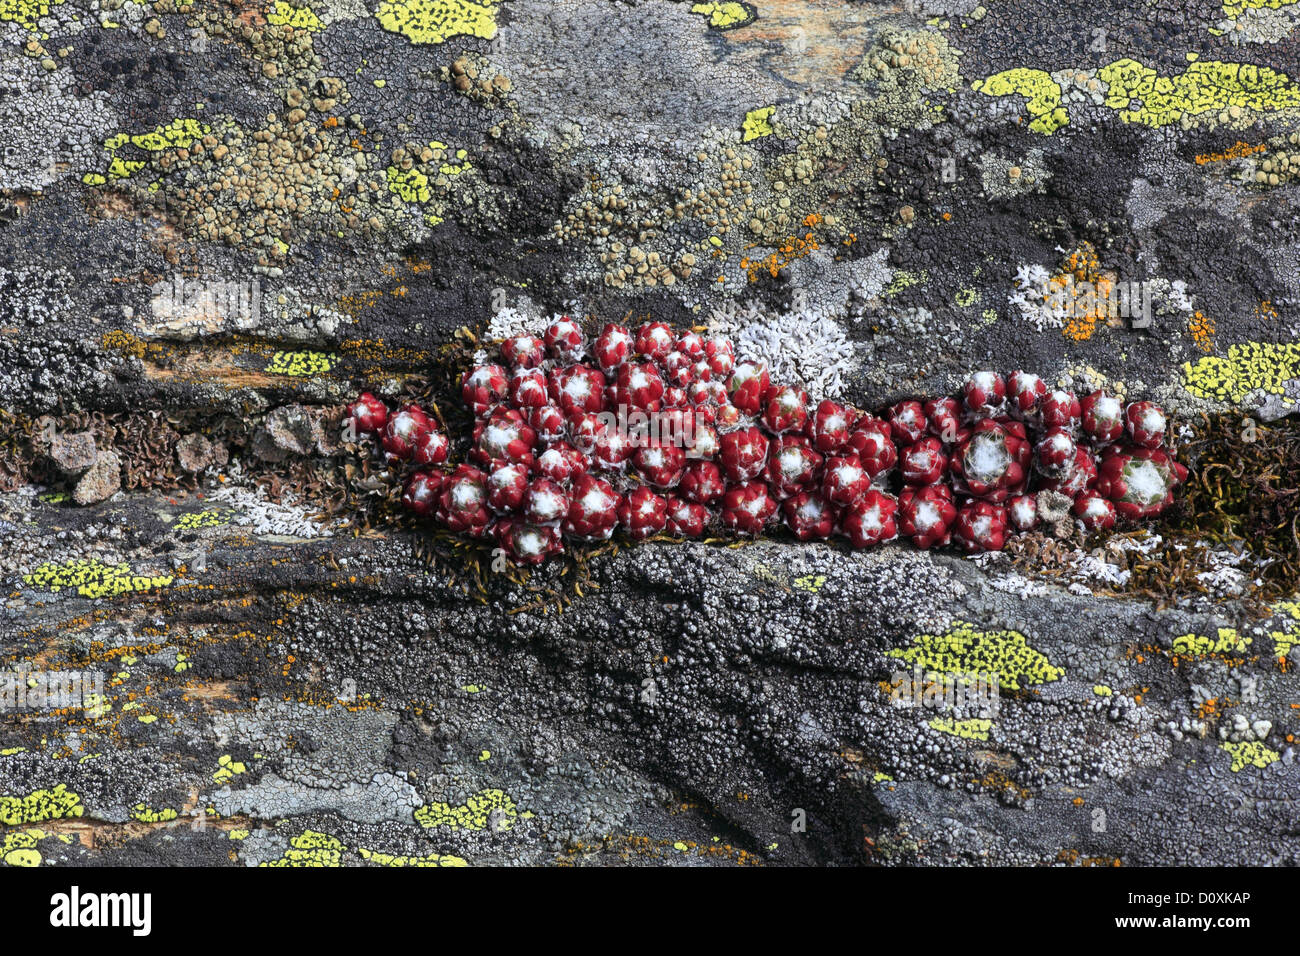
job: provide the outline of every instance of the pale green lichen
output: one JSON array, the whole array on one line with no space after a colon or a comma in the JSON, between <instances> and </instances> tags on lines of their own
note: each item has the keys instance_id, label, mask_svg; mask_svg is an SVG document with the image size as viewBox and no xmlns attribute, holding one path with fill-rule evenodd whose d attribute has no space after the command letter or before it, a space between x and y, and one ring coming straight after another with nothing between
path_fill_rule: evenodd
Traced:
<instances>
[{"instance_id":1,"label":"pale green lichen","mask_svg":"<svg viewBox=\"0 0 1300 956\"><path fill-rule=\"evenodd\" d=\"M1045 655L1028 645L1025 635L1012 630L980 631L967 622L954 621L951 627L942 635L921 634L914 637L909 647L890 651L887 656L901 659L928 672L937 672L962 680L971 680L996 675L1001 688L1019 690L1022 686L1056 681L1064 675L1064 670L1052 665Z\"/></svg>"}]
</instances>

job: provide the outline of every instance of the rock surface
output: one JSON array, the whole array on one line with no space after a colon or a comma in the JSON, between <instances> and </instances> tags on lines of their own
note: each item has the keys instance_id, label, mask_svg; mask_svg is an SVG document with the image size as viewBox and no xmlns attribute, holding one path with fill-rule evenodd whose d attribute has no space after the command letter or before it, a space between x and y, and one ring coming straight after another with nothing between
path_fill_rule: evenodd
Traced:
<instances>
[{"instance_id":1,"label":"rock surface","mask_svg":"<svg viewBox=\"0 0 1300 956\"><path fill-rule=\"evenodd\" d=\"M797 543L787 536L745 545L649 542L551 564L530 577L387 516L393 479L338 432L338 408L360 390L436 402L451 417L448 369L490 342L561 314L721 329L783 379L864 407L955 390L970 369L1029 369L1080 393L1104 386L1162 403L1191 445L1211 412L1235 432L1294 427L1300 384L1296 198L1300 195L1300 4L1090 4L756 0L750 3L578 0L319 2L33 3L0 8L7 96L0 103L0 645L10 670L0 730L0 860L13 864L405 865L514 864L1296 864L1297 594L1264 589L1248 549L1132 536L1085 539L1069 519L997 559ZM993 708L944 706L929 674L997 675ZM50 465L40 438L47 413L61 436L93 435L93 465L68 447ZM1180 583L1160 606L1137 586L1162 576ZM43 693L70 680L77 704Z\"/></svg>"}]
</instances>

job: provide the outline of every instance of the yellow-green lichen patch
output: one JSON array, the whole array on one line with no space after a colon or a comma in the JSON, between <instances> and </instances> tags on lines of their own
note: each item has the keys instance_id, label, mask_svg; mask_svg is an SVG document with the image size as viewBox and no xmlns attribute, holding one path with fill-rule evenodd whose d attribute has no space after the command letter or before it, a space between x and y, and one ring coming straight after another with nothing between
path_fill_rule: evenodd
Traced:
<instances>
[{"instance_id":1,"label":"yellow-green lichen patch","mask_svg":"<svg viewBox=\"0 0 1300 956\"><path fill-rule=\"evenodd\" d=\"M26 29L35 32L38 28L38 20L48 14L51 7L62 3L64 0L0 0L0 21L17 23Z\"/></svg>"},{"instance_id":2,"label":"yellow-green lichen patch","mask_svg":"<svg viewBox=\"0 0 1300 956\"><path fill-rule=\"evenodd\" d=\"M1094 685L1093 692L1096 696L1104 697L1108 697L1112 696L1113 692L1109 686L1103 685Z\"/></svg>"},{"instance_id":3,"label":"yellow-green lichen patch","mask_svg":"<svg viewBox=\"0 0 1300 956\"><path fill-rule=\"evenodd\" d=\"M1061 105L1062 87L1045 71L1037 69L1014 68L990 76L972 84L972 89L990 96L1020 95L1026 97L1028 112L1033 118L1029 125L1030 130L1049 136L1068 123L1068 114Z\"/></svg>"},{"instance_id":4,"label":"yellow-green lichen patch","mask_svg":"<svg viewBox=\"0 0 1300 956\"><path fill-rule=\"evenodd\" d=\"M178 814L175 809L168 808L154 809L143 803L138 803L131 810L130 817L137 821L147 823L155 823L171 821L177 818Z\"/></svg>"},{"instance_id":5,"label":"yellow-green lichen patch","mask_svg":"<svg viewBox=\"0 0 1300 956\"><path fill-rule=\"evenodd\" d=\"M963 720L957 720L950 718L936 718L929 721L928 725L931 729L971 740L988 741L992 724L991 720L978 718Z\"/></svg>"},{"instance_id":6,"label":"yellow-green lichen patch","mask_svg":"<svg viewBox=\"0 0 1300 956\"><path fill-rule=\"evenodd\" d=\"M403 35L414 44L438 44L456 36L471 36L490 40L495 36L498 4L494 2L476 2L472 0L381 0L375 15L384 30Z\"/></svg>"},{"instance_id":7,"label":"yellow-green lichen patch","mask_svg":"<svg viewBox=\"0 0 1300 956\"><path fill-rule=\"evenodd\" d=\"M189 118L178 118L147 133L129 136L131 144L146 151L155 152L170 148L186 148L211 130L195 119ZM121 144L120 138L114 141Z\"/></svg>"},{"instance_id":8,"label":"yellow-green lichen patch","mask_svg":"<svg viewBox=\"0 0 1300 956\"><path fill-rule=\"evenodd\" d=\"M306 830L301 834L290 841L290 847L278 859L261 863L262 867L341 867L341 854L345 848L337 838L317 831Z\"/></svg>"},{"instance_id":9,"label":"yellow-green lichen patch","mask_svg":"<svg viewBox=\"0 0 1300 956\"><path fill-rule=\"evenodd\" d=\"M1245 742L1223 742L1220 747L1232 756L1231 771L1238 772L1249 766L1263 769L1280 759L1279 754L1267 747L1260 741L1249 741Z\"/></svg>"},{"instance_id":10,"label":"yellow-green lichen patch","mask_svg":"<svg viewBox=\"0 0 1300 956\"><path fill-rule=\"evenodd\" d=\"M1215 637L1190 633L1175 638L1173 642L1173 650L1175 654L1190 656L1205 656L1210 654L1245 653L1251 643L1251 638L1242 636L1235 628L1220 627Z\"/></svg>"},{"instance_id":11,"label":"yellow-green lichen patch","mask_svg":"<svg viewBox=\"0 0 1300 956\"><path fill-rule=\"evenodd\" d=\"M276 0L273 10L267 14L267 23L276 26L287 26L297 30L305 30L311 32L317 32L325 26L308 5L295 6L285 0Z\"/></svg>"},{"instance_id":12,"label":"yellow-green lichen patch","mask_svg":"<svg viewBox=\"0 0 1300 956\"><path fill-rule=\"evenodd\" d=\"M225 783L231 780L235 776L246 772L246 767L244 763L232 759L230 755L222 755L219 759L219 768L213 775L213 780L218 783Z\"/></svg>"},{"instance_id":13,"label":"yellow-green lichen patch","mask_svg":"<svg viewBox=\"0 0 1300 956\"><path fill-rule=\"evenodd\" d=\"M394 867L468 867L467 861L462 858L451 855L431 854L424 856L394 855L384 853L363 848L358 848L357 852L363 859L381 866Z\"/></svg>"},{"instance_id":14,"label":"yellow-green lichen patch","mask_svg":"<svg viewBox=\"0 0 1300 956\"><path fill-rule=\"evenodd\" d=\"M421 203L428 202L432 195L429 185L428 176L418 169L402 170L390 165L387 169L387 180L389 191L395 194L404 202Z\"/></svg>"},{"instance_id":15,"label":"yellow-green lichen patch","mask_svg":"<svg viewBox=\"0 0 1300 956\"><path fill-rule=\"evenodd\" d=\"M43 822L48 820L82 816L84 809L78 794L67 790L65 784L60 784L51 789L36 790L22 797L0 795L0 824L11 826Z\"/></svg>"},{"instance_id":16,"label":"yellow-green lichen patch","mask_svg":"<svg viewBox=\"0 0 1300 956\"><path fill-rule=\"evenodd\" d=\"M926 671L940 672L960 680L983 678L996 674L1000 688L1017 690L1026 685L1052 682L1064 676L1064 670L1053 666L1045 655L1028 645L1025 635L1011 630L980 631L969 623L956 621L943 635L923 634L914 637L909 647L890 651L888 656L901 659Z\"/></svg>"},{"instance_id":17,"label":"yellow-green lichen patch","mask_svg":"<svg viewBox=\"0 0 1300 956\"><path fill-rule=\"evenodd\" d=\"M873 783L894 782L894 777L884 772L878 771L873 774Z\"/></svg>"},{"instance_id":18,"label":"yellow-green lichen patch","mask_svg":"<svg viewBox=\"0 0 1300 956\"><path fill-rule=\"evenodd\" d=\"M1270 636L1274 643L1275 655L1278 659L1286 658L1294 646L1300 642L1300 600L1279 602L1270 607L1274 614L1290 617L1291 621L1285 621L1283 629L1271 631Z\"/></svg>"},{"instance_id":19,"label":"yellow-green lichen patch","mask_svg":"<svg viewBox=\"0 0 1300 956\"><path fill-rule=\"evenodd\" d=\"M7 866L22 867L38 867L43 859L36 844L48 834L38 828L7 833L0 843L0 858Z\"/></svg>"},{"instance_id":20,"label":"yellow-green lichen patch","mask_svg":"<svg viewBox=\"0 0 1300 956\"><path fill-rule=\"evenodd\" d=\"M1269 394L1287 395L1286 382L1300 380L1300 345L1249 342L1230 346L1225 357L1210 356L1183 365L1184 386L1193 396L1238 404L1247 394L1258 390Z\"/></svg>"},{"instance_id":21,"label":"yellow-green lichen patch","mask_svg":"<svg viewBox=\"0 0 1300 956\"><path fill-rule=\"evenodd\" d=\"M472 796L464 804L454 805L435 801L414 811L415 820L424 828L444 826L456 829L484 830L493 822L495 813L496 826L503 830L512 827L520 815L516 804L504 791L497 789L486 789Z\"/></svg>"},{"instance_id":22,"label":"yellow-green lichen patch","mask_svg":"<svg viewBox=\"0 0 1300 956\"><path fill-rule=\"evenodd\" d=\"M1195 61L1177 76L1159 76L1155 70L1136 60L1125 58L1100 68L1096 76L1108 85L1105 105L1118 110L1121 120L1158 128L1178 120L1226 110L1230 119L1241 119L1242 111L1269 112L1300 106L1300 90L1285 73L1252 64L1217 61ZM1142 102L1138 109L1131 108L1134 98Z\"/></svg>"},{"instance_id":23,"label":"yellow-green lichen patch","mask_svg":"<svg viewBox=\"0 0 1300 956\"><path fill-rule=\"evenodd\" d=\"M177 530L194 530L225 525L229 519L227 513L221 509L209 509L199 512L191 512L180 515L176 520L173 527Z\"/></svg>"},{"instance_id":24,"label":"yellow-green lichen patch","mask_svg":"<svg viewBox=\"0 0 1300 956\"><path fill-rule=\"evenodd\" d=\"M169 575L134 575L127 564L107 565L97 559L71 560L60 566L50 563L39 566L34 572L23 577L24 582L30 586L58 593L66 588L74 588L83 597L100 598L167 587L175 579Z\"/></svg>"},{"instance_id":25,"label":"yellow-green lichen patch","mask_svg":"<svg viewBox=\"0 0 1300 956\"><path fill-rule=\"evenodd\" d=\"M333 367L336 357L330 354L311 351L277 351L264 370L269 373L297 377L308 377L329 372Z\"/></svg>"},{"instance_id":26,"label":"yellow-green lichen patch","mask_svg":"<svg viewBox=\"0 0 1300 956\"><path fill-rule=\"evenodd\" d=\"M1223 0L1222 9L1229 19L1235 20L1248 10L1270 9L1274 10L1293 5L1300 1L1300 0Z\"/></svg>"},{"instance_id":27,"label":"yellow-green lichen patch","mask_svg":"<svg viewBox=\"0 0 1300 956\"><path fill-rule=\"evenodd\" d=\"M770 121L775 111L775 106L768 106L749 111L746 115L742 124L743 141L747 142L771 135L774 131Z\"/></svg>"},{"instance_id":28,"label":"yellow-green lichen patch","mask_svg":"<svg viewBox=\"0 0 1300 956\"><path fill-rule=\"evenodd\" d=\"M707 17L709 27L721 31L735 29L752 23L757 17L756 8L749 3L737 2L717 2L711 0L707 2L696 2L692 4L691 13Z\"/></svg>"}]
</instances>

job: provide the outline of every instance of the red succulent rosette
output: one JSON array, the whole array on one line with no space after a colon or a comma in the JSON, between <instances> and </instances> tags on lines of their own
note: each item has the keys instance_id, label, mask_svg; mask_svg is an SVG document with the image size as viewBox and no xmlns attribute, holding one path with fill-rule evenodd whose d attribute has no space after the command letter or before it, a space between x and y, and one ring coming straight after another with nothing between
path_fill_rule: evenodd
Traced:
<instances>
[{"instance_id":1,"label":"red succulent rosette","mask_svg":"<svg viewBox=\"0 0 1300 956\"><path fill-rule=\"evenodd\" d=\"M947 544L950 538L950 529L957 513L951 490L945 485L930 484L925 486L904 488L899 497L899 532L910 539L915 546L922 549L929 549L939 545Z\"/></svg>"},{"instance_id":2,"label":"red succulent rosette","mask_svg":"<svg viewBox=\"0 0 1300 956\"><path fill-rule=\"evenodd\" d=\"M824 454L840 451L847 442L854 423L854 417L846 406L829 400L819 402L808 421L807 434L814 450Z\"/></svg>"},{"instance_id":3,"label":"red succulent rosette","mask_svg":"<svg viewBox=\"0 0 1300 956\"><path fill-rule=\"evenodd\" d=\"M667 500L667 519L666 530L677 537L701 537L711 517L709 511L704 505L687 501L676 496L669 496Z\"/></svg>"},{"instance_id":4,"label":"red succulent rosette","mask_svg":"<svg viewBox=\"0 0 1300 956\"><path fill-rule=\"evenodd\" d=\"M435 426L423 409L411 403L388 418L382 433L381 444L384 451L394 458L405 460L412 458L416 448L422 444L428 434Z\"/></svg>"},{"instance_id":5,"label":"red succulent rosette","mask_svg":"<svg viewBox=\"0 0 1300 956\"><path fill-rule=\"evenodd\" d=\"M728 339L718 337L711 337L705 341L704 355L715 379L724 380L730 377L735 367L735 356L732 344Z\"/></svg>"},{"instance_id":6,"label":"red succulent rosette","mask_svg":"<svg viewBox=\"0 0 1300 956\"><path fill-rule=\"evenodd\" d=\"M536 458L535 467L539 475L562 484L566 484L579 475L586 472L588 465L588 459L569 444L561 441L553 443Z\"/></svg>"},{"instance_id":7,"label":"red succulent rosette","mask_svg":"<svg viewBox=\"0 0 1300 956\"><path fill-rule=\"evenodd\" d=\"M971 434L954 448L950 465L957 490L994 503L1005 501L1007 497L1022 490L1026 484L1030 452L1022 426L1015 422L998 422L988 418L975 423Z\"/></svg>"},{"instance_id":8,"label":"red succulent rosette","mask_svg":"<svg viewBox=\"0 0 1300 956\"><path fill-rule=\"evenodd\" d=\"M665 385L657 367L650 363L635 363L629 362L619 368L617 378L617 393L620 404L647 411L655 411L660 408L665 390Z\"/></svg>"},{"instance_id":9,"label":"red succulent rosette","mask_svg":"<svg viewBox=\"0 0 1300 956\"><path fill-rule=\"evenodd\" d=\"M762 473L767 457L769 442L758 427L750 427L723 434L719 441L719 458L724 474L729 482L736 483L747 482Z\"/></svg>"},{"instance_id":10,"label":"red succulent rosette","mask_svg":"<svg viewBox=\"0 0 1300 956\"><path fill-rule=\"evenodd\" d=\"M1085 397L1080 404L1082 430L1091 440L1099 445L1112 442L1121 437L1125 428L1124 407L1120 399L1102 390L1098 390Z\"/></svg>"},{"instance_id":11,"label":"red succulent rosette","mask_svg":"<svg viewBox=\"0 0 1300 956\"><path fill-rule=\"evenodd\" d=\"M446 436L436 429L436 421L430 420L431 428L415 446L411 455L411 461L418 466L434 466L442 464L447 460L450 449L450 443Z\"/></svg>"},{"instance_id":12,"label":"red succulent rosette","mask_svg":"<svg viewBox=\"0 0 1300 956\"><path fill-rule=\"evenodd\" d=\"M1009 523L1018 531L1025 532L1032 530L1037 522L1038 512L1036 496L1028 494L1013 496L1006 504Z\"/></svg>"},{"instance_id":13,"label":"red succulent rosette","mask_svg":"<svg viewBox=\"0 0 1300 956\"><path fill-rule=\"evenodd\" d=\"M1007 378L1007 410L1019 419L1027 421L1036 421L1041 414L1040 405L1048 390L1046 384L1041 377L1034 373L1016 370Z\"/></svg>"},{"instance_id":14,"label":"red succulent rosette","mask_svg":"<svg viewBox=\"0 0 1300 956\"><path fill-rule=\"evenodd\" d=\"M974 418L982 418L999 414L1003 407L1006 395L1006 384L1001 375L993 371L983 370L972 373L964 383L961 390L963 405L969 415Z\"/></svg>"},{"instance_id":15,"label":"red succulent rosette","mask_svg":"<svg viewBox=\"0 0 1300 956\"><path fill-rule=\"evenodd\" d=\"M383 430L388 418L388 409L385 403L369 392L364 392L347 408L345 413L355 434L374 434Z\"/></svg>"},{"instance_id":16,"label":"red succulent rosette","mask_svg":"<svg viewBox=\"0 0 1300 956\"><path fill-rule=\"evenodd\" d=\"M873 481L879 481L897 464L898 458L897 449L893 442L889 425L883 421L868 415L864 415L857 420L844 446L844 450L856 454L864 468Z\"/></svg>"},{"instance_id":17,"label":"red succulent rosette","mask_svg":"<svg viewBox=\"0 0 1300 956\"><path fill-rule=\"evenodd\" d=\"M809 420L808 408L809 398L807 392L801 389L789 386L771 386L763 403L762 421L764 426L776 436L788 432L801 432Z\"/></svg>"},{"instance_id":18,"label":"red succulent rosette","mask_svg":"<svg viewBox=\"0 0 1300 956\"><path fill-rule=\"evenodd\" d=\"M1159 514L1172 504L1174 489L1186 479L1188 473L1186 467L1174 460L1165 450L1121 445L1108 448L1102 458L1094 488L1097 494L1113 503L1118 515L1131 520L1150 517Z\"/></svg>"},{"instance_id":19,"label":"red succulent rosette","mask_svg":"<svg viewBox=\"0 0 1300 956\"><path fill-rule=\"evenodd\" d=\"M605 410L605 391L607 383L606 377L601 371L579 363L551 373L549 385L549 396L567 416L587 412L597 413Z\"/></svg>"},{"instance_id":20,"label":"red succulent rosette","mask_svg":"<svg viewBox=\"0 0 1300 956\"><path fill-rule=\"evenodd\" d=\"M618 520L632 539L640 539L652 536L663 531L667 523L667 500L643 485L631 491L618 504Z\"/></svg>"},{"instance_id":21,"label":"red succulent rosette","mask_svg":"<svg viewBox=\"0 0 1300 956\"><path fill-rule=\"evenodd\" d=\"M406 481L401 499L402 505L419 517L427 517L433 514L437 508L439 495L446 477L440 472L428 470L421 470L412 473Z\"/></svg>"},{"instance_id":22,"label":"red succulent rosette","mask_svg":"<svg viewBox=\"0 0 1300 956\"><path fill-rule=\"evenodd\" d=\"M609 375L628 360L632 353L634 346L632 337L627 329L614 323L605 324L594 345L593 354L602 371Z\"/></svg>"},{"instance_id":23,"label":"red succulent rosette","mask_svg":"<svg viewBox=\"0 0 1300 956\"><path fill-rule=\"evenodd\" d=\"M901 452L899 465L903 480L909 485L932 485L942 480L948 468L948 459L938 438L928 436L907 447Z\"/></svg>"},{"instance_id":24,"label":"red succulent rosette","mask_svg":"<svg viewBox=\"0 0 1300 956\"><path fill-rule=\"evenodd\" d=\"M923 408L927 424L927 430L930 435L938 438L946 445L954 444L969 434L969 429L962 425L962 408L958 401L950 397L929 399L925 402Z\"/></svg>"},{"instance_id":25,"label":"red succulent rosette","mask_svg":"<svg viewBox=\"0 0 1300 956\"><path fill-rule=\"evenodd\" d=\"M829 538L837 525L840 509L815 492L801 492L782 501L781 508L785 523L799 541L822 540Z\"/></svg>"},{"instance_id":26,"label":"red succulent rosette","mask_svg":"<svg viewBox=\"0 0 1300 956\"><path fill-rule=\"evenodd\" d=\"M1162 409L1157 405L1148 401L1131 402L1125 410L1124 418L1126 430L1133 445L1149 449L1156 449L1163 445L1167 426L1167 419Z\"/></svg>"},{"instance_id":27,"label":"red succulent rosette","mask_svg":"<svg viewBox=\"0 0 1300 956\"><path fill-rule=\"evenodd\" d=\"M1085 526L1090 531L1111 529L1115 526L1117 518L1115 504L1093 491L1085 491L1076 496L1071 511Z\"/></svg>"},{"instance_id":28,"label":"red succulent rosette","mask_svg":"<svg viewBox=\"0 0 1300 956\"><path fill-rule=\"evenodd\" d=\"M513 463L522 463L531 467L534 461L533 448L536 442L536 435L519 410L498 407L484 420L477 422L473 431L474 447L470 454L475 461L484 465L497 460Z\"/></svg>"},{"instance_id":29,"label":"red succulent rosette","mask_svg":"<svg viewBox=\"0 0 1300 956\"><path fill-rule=\"evenodd\" d=\"M1039 487L1043 490L1054 491L1072 498L1093 485L1098 473L1095 457L1085 446L1078 445L1075 451L1073 464L1060 478L1043 477Z\"/></svg>"},{"instance_id":30,"label":"red succulent rosette","mask_svg":"<svg viewBox=\"0 0 1300 956\"><path fill-rule=\"evenodd\" d=\"M571 318L564 316L553 321L545 331L544 338L546 349L553 359L562 364L570 364L578 362L583 356L585 349L585 337L580 325Z\"/></svg>"},{"instance_id":31,"label":"red succulent rosette","mask_svg":"<svg viewBox=\"0 0 1300 956\"><path fill-rule=\"evenodd\" d=\"M813 449L807 439L801 436L783 435L776 439L769 448L769 459L766 468L766 476L773 493L779 498L785 498L802 491L815 489L824 460L822 455Z\"/></svg>"},{"instance_id":32,"label":"red succulent rosette","mask_svg":"<svg viewBox=\"0 0 1300 956\"><path fill-rule=\"evenodd\" d=\"M542 339L526 334L521 334L504 340L500 347L502 359L513 369L539 367L546 358L546 345Z\"/></svg>"},{"instance_id":33,"label":"red succulent rosette","mask_svg":"<svg viewBox=\"0 0 1300 956\"><path fill-rule=\"evenodd\" d=\"M537 565L552 556L563 552L563 540L555 527L532 525L520 520L504 520L495 525L494 532L498 545L505 550L513 562L520 565Z\"/></svg>"},{"instance_id":34,"label":"red succulent rosette","mask_svg":"<svg viewBox=\"0 0 1300 956\"><path fill-rule=\"evenodd\" d=\"M726 484L718 465L710 461L692 461L687 464L677 487L679 494L688 502L700 504L708 504L718 501L726 491Z\"/></svg>"},{"instance_id":35,"label":"red succulent rosette","mask_svg":"<svg viewBox=\"0 0 1300 956\"><path fill-rule=\"evenodd\" d=\"M506 400L509 393L510 377L501 365L489 364L476 366L465 373L461 382L461 390L462 398L466 406L476 417L484 414L492 407Z\"/></svg>"},{"instance_id":36,"label":"red succulent rosette","mask_svg":"<svg viewBox=\"0 0 1300 956\"><path fill-rule=\"evenodd\" d=\"M1045 428L1059 428L1072 431L1078 429L1081 417L1081 404L1073 392L1067 390L1057 389L1049 392L1040 402L1041 421Z\"/></svg>"},{"instance_id":37,"label":"red succulent rosette","mask_svg":"<svg viewBox=\"0 0 1300 956\"><path fill-rule=\"evenodd\" d=\"M674 349L676 342L676 337L671 327L664 322L650 322L642 325L638 331L635 344L637 352L655 362L662 362Z\"/></svg>"},{"instance_id":38,"label":"red succulent rosette","mask_svg":"<svg viewBox=\"0 0 1300 956\"><path fill-rule=\"evenodd\" d=\"M863 466L857 455L851 453L844 455L837 455L826 458L823 470L822 495L831 504L841 507L849 506L864 496L871 487L872 477Z\"/></svg>"},{"instance_id":39,"label":"red succulent rosette","mask_svg":"<svg viewBox=\"0 0 1300 956\"><path fill-rule=\"evenodd\" d=\"M763 398L770 384L768 371L765 363L752 361L748 361L737 364L727 384L728 397L732 405L748 415L755 416L761 412Z\"/></svg>"},{"instance_id":40,"label":"red succulent rosette","mask_svg":"<svg viewBox=\"0 0 1300 956\"><path fill-rule=\"evenodd\" d=\"M500 515L516 511L521 507L529 482L529 469L525 464L498 462L489 470L487 482L489 508Z\"/></svg>"},{"instance_id":41,"label":"red succulent rosette","mask_svg":"<svg viewBox=\"0 0 1300 956\"><path fill-rule=\"evenodd\" d=\"M556 525L567 515L569 504L567 495L563 487L558 483L545 478L535 478L529 484L523 499L522 508L523 517L530 523L538 525Z\"/></svg>"},{"instance_id":42,"label":"red succulent rosette","mask_svg":"<svg viewBox=\"0 0 1300 956\"><path fill-rule=\"evenodd\" d=\"M487 530L491 517L488 507L488 478L482 471L469 465L462 464L456 468L444 483L439 496L437 518L452 532L481 537Z\"/></svg>"},{"instance_id":43,"label":"red succulent rosette","mask_svg":"<svg viewBox=\"0 0 1300 956\"><path fill-rule=\"evenodd\" d=\"M770 494L766 485L760 481L751 481L730 486L722 498L722 520L724 525L733 532L743 536L756 537L760 534L777 509L777 502Z\"/></svg>"},{"instance_id":44,"label":"red succulent rosette","mask_svg":"<svg viewBox=\"0 0 1300 956\"><path fill-rule=\"evenodd\" d=\"M928 421L921 401L907 400L896 403L889 411L887 417L895 443L901 446L909 446L921 441L928 431Z\"/></svg>"},{"instance_id":45,"label":"red succulent rosette","mask_svg":"<svg viewBox=\"0 0 1300 956\"><path fill-rule=\"evenodd\" d=\"M682 477L686 463L686 453L680 446L664 442L645 444L633 453L633 462L637 470L647 483L661 489L676 487Z\"/></svg>"},{"instance_id":46,"label":"red succulent rosette","mask_svg":"<svg viewBox=\"0 0 1300 956\"><path fill-rule=\"evenodd\" d=\"M841 529L855 548L865 548L894 540L898 533L896 517L899 505L898 500L888 493L873 488L845 511L841 523Z\"/></svg>"},{"instance_id":47,"label":"red succulent rosette","mask_svg":"<svg viewBox=\"0 0 1300 956\"><path fill-rule=\"evenodd\" d=\"M611 537L618 521L617 510L620 498L608 482L585 473L574 480L569 499L569 509L562 527L566 536L589 541L603 541Z\"/></svg>"},{"instance_id":48,"label":"red succulent rosette","mask_svg":"<svg viewBox=\"0 0 1300 956\"><path fill-rule=\"evenodd\" d=\"M519 368L510 376L508 396L510 405L517 409L547 405L551 400L546 374L539 368Z\"/></svg>"},{"instance_id":49,"label":"red succulent rosette","mask_svg":"<svg viewBox=\"0 0 1300 956\"><path fill-rule=\"evenodd\" d=\"M1007 514L1005 508L987 501L971 501L962 506L952 526L952 536L966 553L992 552L1001 551L1005 544L1007 528Z\"/></svg>"}]
</instances>

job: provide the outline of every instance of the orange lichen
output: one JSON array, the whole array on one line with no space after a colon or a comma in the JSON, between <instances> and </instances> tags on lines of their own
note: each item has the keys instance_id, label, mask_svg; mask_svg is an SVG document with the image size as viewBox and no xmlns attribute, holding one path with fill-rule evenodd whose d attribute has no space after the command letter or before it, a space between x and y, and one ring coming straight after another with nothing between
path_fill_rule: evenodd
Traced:
<instances>
[{"instance_id":1,"label":"orange lichen","mask_svg":"<svg viewBox=\"0 0 1300 956\"><path fill-rule=\"evenodd\" d=\"M1264 144L1251 145L1239 140L1234 145L1223 152L1217 152L1196 155L1194 160L1198 165L1242 158L1263 151L1267 148Z\"/></svg>"},{"instance_id":2,"label":"orange lichen","mask_svg":"<svg viewBox=\"0 0 1300 956\"><path fill-rule=\"evenodd\" d=\"M1216 329L1214 320L1197 310L1189 319L1188 327L1196 346L1202 351L1207 353L1213 351L1213 339Z\"/></svg>"}]
</instances>

